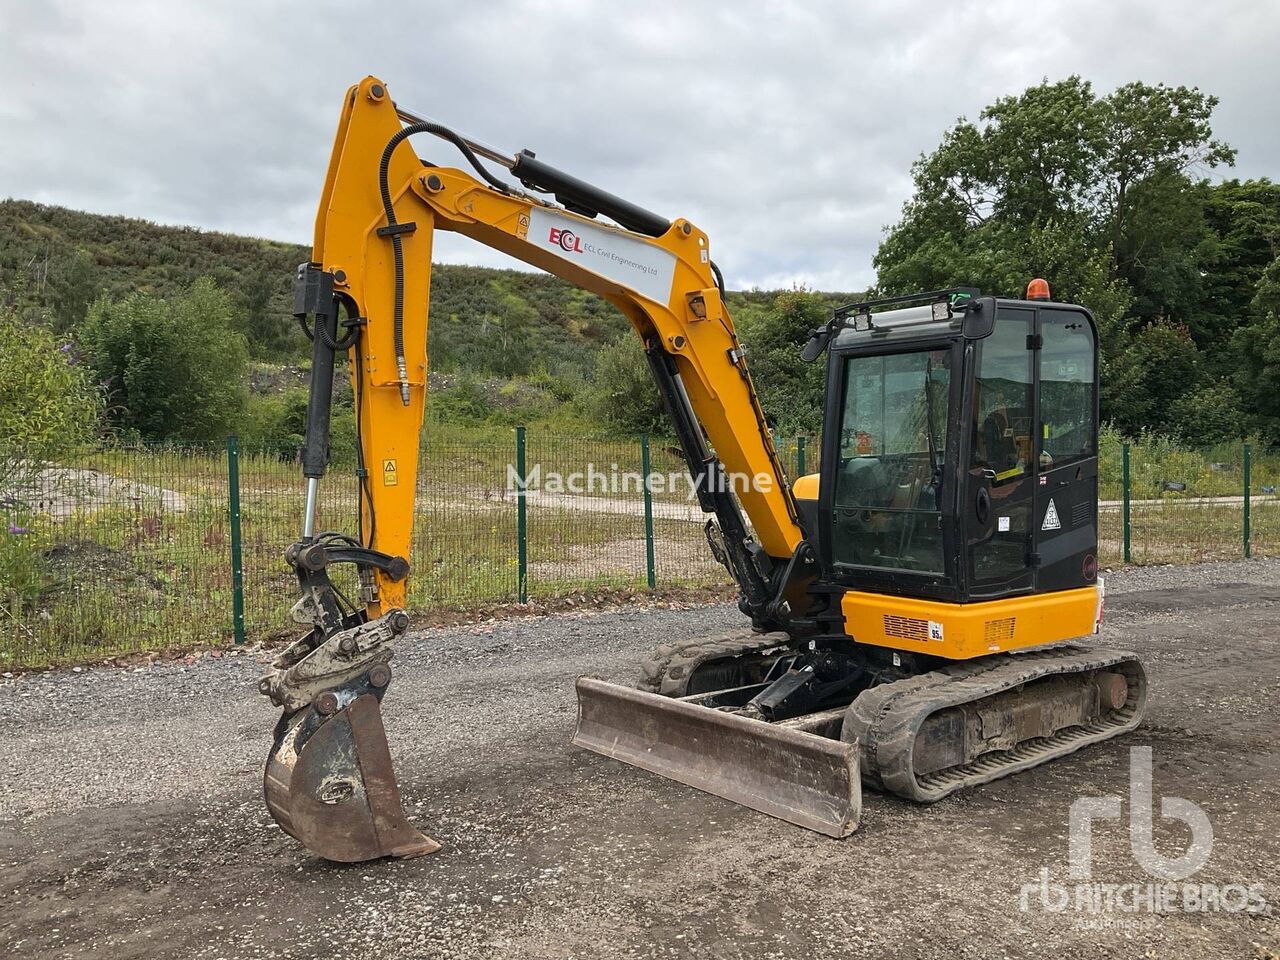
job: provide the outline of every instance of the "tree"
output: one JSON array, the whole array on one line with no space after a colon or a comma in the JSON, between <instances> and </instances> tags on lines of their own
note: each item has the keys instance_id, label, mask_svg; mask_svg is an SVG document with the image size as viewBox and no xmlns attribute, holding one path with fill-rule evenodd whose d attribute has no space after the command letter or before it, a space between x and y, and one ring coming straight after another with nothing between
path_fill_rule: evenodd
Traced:
<instances>
[{"instance_id":1,"label":"tree","mask_svg":"<svg viewBox=\"0 0 1280 960\"><path fill-rule=\"evenodd\" d=\"M830 316L830 308L819 295L802 289L780 293L767 311L744 315L741 325L741 339L747 351L748 365L764 411L776 428L789 432L817 433L821 429L825 384L825 363L805 363L801 358L801 352L812 331L826 323Z\"/></svg>"},{"instance_id":2,"label":"tree","mask_svg":"<svg viewBox=\"0 0 1280 960\"><path fill-rule=\"evenodd\" d=\"M1219 100L1194 88L1128 83L1102 99L1095 96L1089 83L1074 75L1055 84L1045 81L1017 96L1001 98L981 112L979 125L961 118L934 152L919 159L913 167L915 192L894 232L960 233L995 220L1021 226L1082 215L1106 235L1119 239L1128 225L1130 191L1153 177L1181 175L1234 162L1235 151L1213 138L1208 119Z\"/></svg>"},{"instance_id":3,"label":"tree","mask_svg":"<svg viewBox=\"0 0 1280 960\"><path fill-rule=\"evenodd\" d=\"M1269 265L1257 286L1251 308L1254 320L1236 331L1232 340L1239 358L1239 366L1236 376L1236 386L1245 401L1253 427L1273 442L1280 442L1280 257Z\"/></svg>"},{"instance_id":4,"label":"tree","mask_svg":"<svg viewBox=\"0 0 1280 960\"><path fill-rule=\"evenodd\" d=\"M219 439L235 429L247 402L246 371L248 355L245 337L235 327L235 310L230 297L208 278L201 278L183 295L165 301L138 293L117 302L102 297L91 307L81 338L94 371L107 392L107 419L122 432L148 440L207 441Z\"/></svg>"},{"instance_id":5,"label":"tree","mask_svg":"<svg viewBox=\"0 0 1280 960\"><path fill-rule=\"evenodd\" d=\"M72 331L84 322L89 307L100 291L95 262L84 249L76 249L72 255L58 259L48 279L48 296L55 330L61 333Z\"/></svg>"},{"instance_id":6,"label":"tree","mask_svg":"<svg viewBox=\"0 0 1280 960\"><path fill-rule=\"evenodd\" d=\"M1192 177L1200 171L1234 161L1234 150L1213 138L1210 122L1217 100L1194 88L1131 83L1101 98L1078 76L1055 83L1044 82L1016 96L1002 98L982 111L978 124L961 119L932 151L913 166L914 194L880 246L875 259L880 290L893 294L955 286L974 286L998 295L1019 295L1031 277L1047 277L1056 298L1090 306L1098 322L1102 344L1102 415L1129 429L1183 430L1173 415L1190 416L1195 406L1180 401L1212 385L1201 399L1226 398L1220 366L1201 355L1200 346L1221 345L1228 322L1203 310L1206 266L1222 254L1205 208L1214 189ZM1173 364L1162 371L1150 365Z\"/></svg>"},{"instance_id":7,"label":"tree","mask_svg":"<svg viewBox=\"0 0 1280 960\"><path fill-rule=\"evenodd\" d=\"M1174 415L1180 400L1192 393L1203 383L1201 356L1187 327L1167 321L1153 321L1132 334L1123 348L1106 351L1102 372L1105 400L1109 401L1110 418L1123 433L1133 436L1146 432L1168 435L1181 434L1184 426ZM1194 426L1187 424L1187 432L1194 433Z\"/></svg>"},{"instance_id":8,"label":"tree","mask_svg":"<svg viewBox=\"0 0 1280 960\"><path fill-rule=\"evenodd\" d=\"M489 369L498 376L511 377L527 373L531 367L530 344L530 330L537 318L537 311L521 298L513 294L506 294L501 296L496 314L485 317L485 324L492 327L492 339L487 356Z\"/></svg>"},{"instance_id":9,"label":"tree","mask_svg":"<svg viewBox=\"0 0 1280 960\"><path fill-rule=\"evenodd\" d=\"M1204 94L1196 88L1153 86L1137 82L1124 85L1099 102L1103 144L1100 181L1102 212L1111 227L1114 249L1120 246L1128 225L1130 189L1155 178L1174 179L1195 171L1234 163L1236 150L1213 138L1209 119L1220 100Z\"/></svg>"},{"instance_id":10,"label":"tree","mask_svg":"<svg viewBox=\"0 0 1280 960\"><path fill-rule=\"evenodd\" d=\"M238 327L247 337L255 356L268 357L300 349L305 342L290 318L280 312L276 307L281 277L261 262L244 276L237 290L242 312L242 325ZM291 333L299 334L291 342Z\"/></svg>"},{"instance_id":11,"label":"tree","mask_svg":"<svg viewBox=\"0 0 1280 960\"><path fill-rule=\"evenodd\" d=\"M1265 179L1256 181L1227 180L1208 190L1205 198L1204 217L1209 234L1200 275L1200 300L1191 325L1201 343L1219 358L1223 374L1234 372L1240 364L1234 352L1218 349L1230 340L1236 328L1266 314L1261 301L1255 302L1255 297L1261 292L1264 273L1280 254L1280 185Z\"/></svg>"},{"instance_id":12,"label":"tree","mask_svg":"<svg viewBox=\"0 0 1280 960\"><path fill-rule=\"evenodd\" d=\"M84 367L78 363L69 343L61 342L45 323L34 322L15 306L17 298L8 290L0 291L0 387L0 607L14 614L36 600L47 588L47 544L40 538L35 505L58 479L42 474L43 462L68 452L92 437L97 427L101 399Z\"/></svg>"}]
</instances>

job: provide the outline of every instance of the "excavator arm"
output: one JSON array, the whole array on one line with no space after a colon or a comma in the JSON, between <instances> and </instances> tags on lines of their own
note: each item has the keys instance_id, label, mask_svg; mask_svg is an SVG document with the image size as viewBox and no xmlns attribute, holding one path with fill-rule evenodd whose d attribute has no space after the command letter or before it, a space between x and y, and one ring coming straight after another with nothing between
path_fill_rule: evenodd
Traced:
<instances>
[{"instance_id":1,"label":"excavator arm","mask_svg":"<svg viewBox=\"0 0 1280 960\"><path fill-rule=\"evenodd\" d=\"M413 521L414 478L428 367L427 336L433 234L437 229L460 233L601 296L623 312L641 339L667 404L704 509L715 515L723 535L729 564L749 614L763 622L779 618L767 611L776 570L794 555L804 534L715 273L707 235L687 220L668 221L545 165L527 151L507 156L397 108L380 81L369 77L348 92L317 219L313 260L304 270L332 278L333 291L360 319L353 345L353 383L359 399L361 447L369 474L362 536L368 546L406 558ZM462 148L476 171L436 166L419 158L408 139L428 133ZM403 605L404 582L378 572L383 607ZM477 150L521 182L510 185L487 172ZM554 193L564 206L533 195L534 191ZM615 219L621 227L597 222L597 213ZM750 533L734 499L751 520Z\"/></svg>"},{"instance_id":2,"label":"excavator arm","mask_svg":"<svg viewBox=\"0 0 1280 960\"><path fill-rule=\"evenodd\" d=\"M312 260L297 271L294 309L312 341L312 381L303 464L307 493L302 535L286 552L302 590L293 618L312 630L283 653L259 689L284 709L266 771L267 806L285 830L328 859L355 861L385 855L412 856L438 848L404 820L378 707L389 683L392 647L409 622L404 612L428 361L428 323L433 236L437 229L460 233L601 296L624 313L643 345L708 520L708 540L739 586L741 607L759 631L776 630L804 612L802 581L813 559L731 320L706 234L686 219L669 221L540 162L532 153L505 154L397 107L381 80L369 76L346 95L316 220ZM357 412L360 536L315 530L318 489L328 461L328 423L335 362L347 354ZM409 140L430 135L457 148L471 169L439 166L420 157ZM328 570L342 562L356 565L361 586L358 605L334 589ZM485 163L505 168L500 178Z\"/></svg>"}]
</instances>

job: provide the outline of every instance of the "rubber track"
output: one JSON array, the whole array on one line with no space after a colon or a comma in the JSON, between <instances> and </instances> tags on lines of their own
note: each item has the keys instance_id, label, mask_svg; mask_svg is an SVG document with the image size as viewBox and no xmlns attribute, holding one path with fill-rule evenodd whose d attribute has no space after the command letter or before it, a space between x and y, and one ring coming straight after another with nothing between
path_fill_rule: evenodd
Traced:
<instances>
[{"instance_id":1,"label":"rubber track","mask_svg":"<svg viewBox=\"0 0 1280 960\"><path fill-rule=\"evenodd\" d=\"M786 646L792 641L785 632L757 633L748 628L708 637L696 637L674 643L659 644L641 663L641 675L637 684L638 689L673 697L685 696L689 682L697 668L710 661L731 658Z\"/></svg>"},{"instance_id":2,"label":"rubber track","mask_svg":"<svg viewBox=\"0 0 1280 960\"><path fill-rule=\"evenodd\" d=\"M1003 654L952 665L936 671L880 685L863 692L850 706L843 723L842 740L861 743L861 777L869 786L919 802L933 802L956 791L1015 773L1135 728L1141 721L1146 699L1146 678L1136 656L1129 652L1069 646L1021 654ZM1006 751L984 754L969 763L916 778L913 767L914 739L926 717L943 709L980 700L1043 677L1091 671L1116 666L1129 682L1129 696L1125 706L1103 719L1063 730L1053 736L1029 740Z\"/></svg>"}]
</instances>

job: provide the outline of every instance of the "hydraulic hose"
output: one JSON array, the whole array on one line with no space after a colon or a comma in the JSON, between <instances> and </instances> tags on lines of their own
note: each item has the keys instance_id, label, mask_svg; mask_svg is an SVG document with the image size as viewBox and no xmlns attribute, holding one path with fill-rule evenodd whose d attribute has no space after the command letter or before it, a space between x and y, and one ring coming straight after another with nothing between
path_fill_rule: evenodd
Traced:
<instances>
[{"instance_id":1,"label":"hydraulic hose","mask_svg":"<svg viewBox=\"0 0 1280 960\"><path fill-rule=\"evenodd\" d=\"M430 133L452 143L487 182L502 193L510 193L509 188L486 169L466 142L455 132L434 122L422 121L404 127L390 138L381 156L379 167L379 188L387 224L379 231L390 237L392 243L395 281L393 307L393 335L402 404L408 407L410 400L407 367L405 356L403 326L404 294L404 259L401 234L414 230L413 224L400 225L397 221L389 189L388 176L390 159L396 147L407 138L418 133Z\"/></svg>"}]
</instances>

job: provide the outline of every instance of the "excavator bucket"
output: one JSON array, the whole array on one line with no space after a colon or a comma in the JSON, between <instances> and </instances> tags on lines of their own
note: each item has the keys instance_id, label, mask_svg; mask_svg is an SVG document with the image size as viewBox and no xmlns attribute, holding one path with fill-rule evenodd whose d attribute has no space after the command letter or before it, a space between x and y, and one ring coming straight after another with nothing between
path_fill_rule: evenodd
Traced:
<instances>
[{"instance_id":1,"label":"excavator bucket","mask_svg":"<svg viewBox=\"0 0 1280 960\"><path fill-rule=\"evenodd\" d=\"M338 709L335 697L326 704L336 708L327 714L313 705L282 721L265 770L265 791L268 808L279 825L308 849L326 859L341 862L357 862L386 857L414 857L436 852L441 846L412 827L405 817L386 739L378 697L366 692Z\"/></svg>"},{"instance_id":2,"label":"excavator bucket","mask_svg":"<svg viewBox=\"0 0 1280 960\"><path fill-rule=\"evenodd\" d=\"M699 697L675 699L582 676L577 682L578 722L571 743L837 839L855 831L862 806L858 745L822 736L785 721L775 724L718 710L695 702Z\"/></svg>"}]
</instances>

